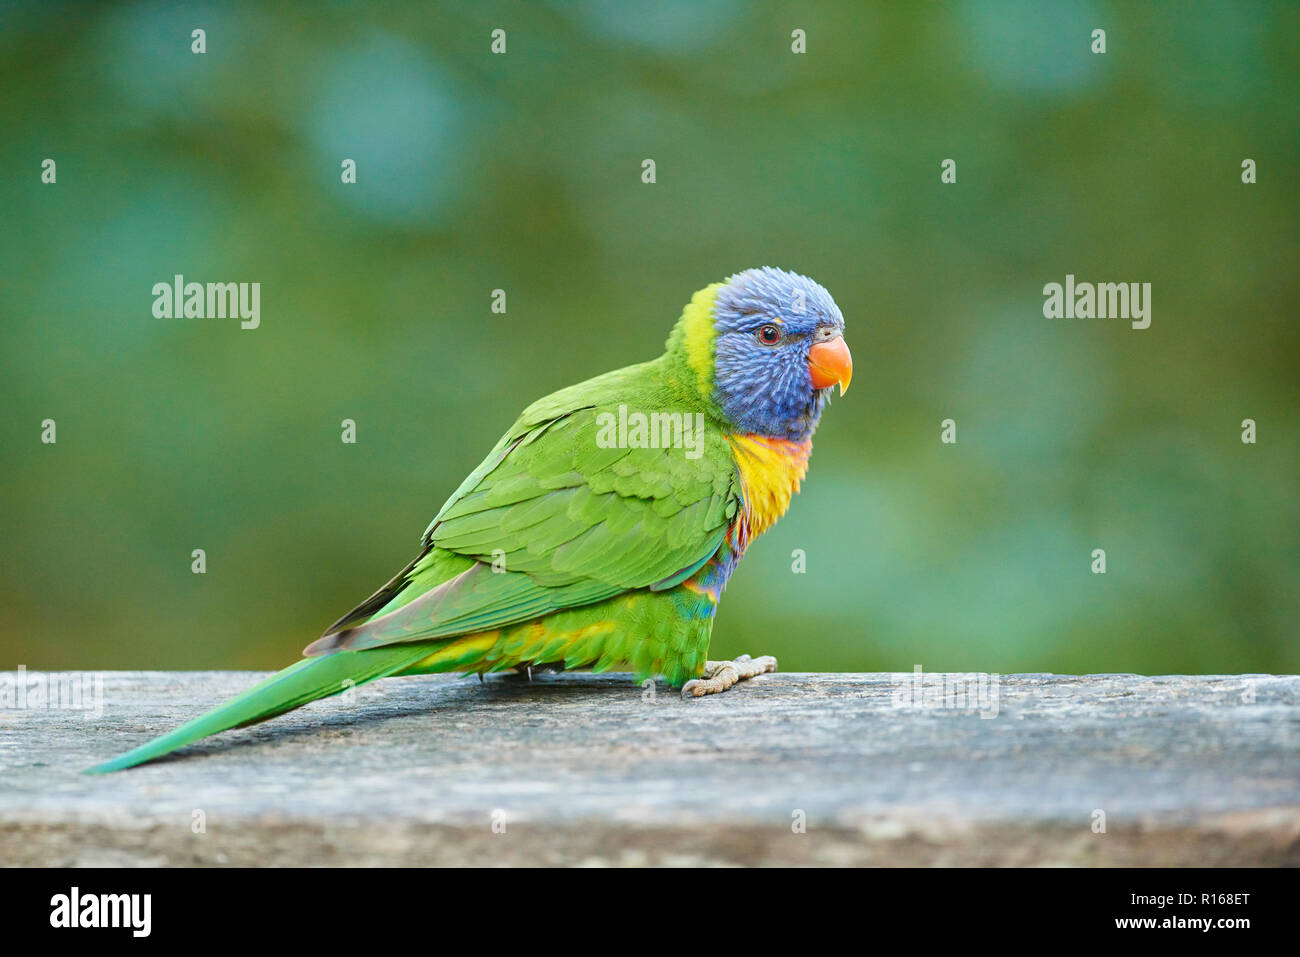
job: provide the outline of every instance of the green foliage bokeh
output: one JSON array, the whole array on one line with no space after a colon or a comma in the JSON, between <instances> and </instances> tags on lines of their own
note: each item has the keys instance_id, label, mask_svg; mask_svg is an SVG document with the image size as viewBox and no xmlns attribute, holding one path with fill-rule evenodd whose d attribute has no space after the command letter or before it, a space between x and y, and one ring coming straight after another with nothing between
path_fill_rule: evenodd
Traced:
<instances>
[{"instance_id":1,"label":"green foliage bokeh","mask_svg":"<svg viewBox=\"0 0 1300 957\"><path fill-rule=\"evenodd\" d=\"M808 273L832 290L847 319L856 380L824 418L806 487L785 519L752 548L723 601L711 656L773 653L787 670L944 670L1168 673L1294 671L1300 666L1297 403L1297 7L1281 4L753 4L733 3L305 6L39 3L0 11L0 371L5 405L0 421L0 668L276 668L410 559L427 520L530 400L574 381L655 355L691 291L745 267L770 263ZM1082 280L1152 282L1152 328L1137 332L1118 320L1045 320L1041 287L1070 273ZM179 272L191 280L261 282L261 324L153 318L151 287ZM957 420L959 443L940 445L940 420ZM940 184L940 160L957 160L958 183ZM340 184L341 159L357 160L358 183ZM488 52L493 28L507 30L508 53ZM1092 28L1107 29L1107 53L1089 52ZM57 184L39 182L43 158L57 159ZM57 445L39 443L44 418L57 420ZM206 549L207 574L190 573L191 549ZM358 444L340 442L342 419L358 422ZM189 52L193 28L206 29L207 53ZM1240 182L1245 157L1258 162L1258 184ZM1258 444L1239 440L1246 417L1258 421ZM1096 547L1107 550L1107 575L1089 571ZM808 53L790 52L793 28L806 30ZM507 290L506 315L488 309L495 288ZM657 183L641 183L642 159L656 160ZM791 573L793 550L805 550L807 574Z\"/></svg>"}]
</instances>

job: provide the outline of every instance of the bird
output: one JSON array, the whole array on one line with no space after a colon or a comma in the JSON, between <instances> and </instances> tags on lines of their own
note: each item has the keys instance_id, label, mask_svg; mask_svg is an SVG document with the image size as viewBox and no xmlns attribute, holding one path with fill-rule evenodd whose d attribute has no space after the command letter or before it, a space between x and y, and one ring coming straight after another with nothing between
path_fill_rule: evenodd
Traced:
<instances>
[{"instance_id":1,"label":"bird","mask_svg":"<svg viewBox=\"0 0 1300 957\"><path fill-rule=\"evenodd\" d=\"M222 731L268 720L311 702L381 678L442 672L478 673L567 669L631 669L639 680L659 675L688 699L717 693L778 667L772 655L711 662L706 656L722 592L750 544L785 513L806 475L814 433L835 386L843 395L853 376L842 313L826 288L805 276L771 266L741 271L694 293L673 326L662 355L559 390L531 404L448 499L424 531L417 556L380 589L339 619L304 649L302 659L209 712L88 771L100 773L130 768Z\"/></svg>"}]
</instances>

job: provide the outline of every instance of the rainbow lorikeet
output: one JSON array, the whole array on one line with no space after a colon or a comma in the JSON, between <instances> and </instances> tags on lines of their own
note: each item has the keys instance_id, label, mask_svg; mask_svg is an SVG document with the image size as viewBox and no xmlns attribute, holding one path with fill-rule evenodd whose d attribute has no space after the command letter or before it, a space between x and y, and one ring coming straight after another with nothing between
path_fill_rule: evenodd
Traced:
<instances>
[{"instance_id":1,"label":"rainbow lorikeet","mask_svg":"<svg viewBox=\"0 0 1300 957\"><path fill-rule=\"evenodd\" d=\"M110 771L135 766L214 733L264 720L378 678L436 672L490 672L546 666L604 671L622 665L643 677L660 674L689 697L723 691L742 679L777 668L772 657L711 663L705 658L721 593L750 542L784 513L806 472L814 432L833 385L845 391L852 376L842 314L826 289L806 277L772 268L747 270L696 292L673 329L662 356L559 390L528 407L485 459L447 500L424 533L419 554L394 578L308 645L301 660L206 714L91 770Z\"/></svg>"}]
</instances>

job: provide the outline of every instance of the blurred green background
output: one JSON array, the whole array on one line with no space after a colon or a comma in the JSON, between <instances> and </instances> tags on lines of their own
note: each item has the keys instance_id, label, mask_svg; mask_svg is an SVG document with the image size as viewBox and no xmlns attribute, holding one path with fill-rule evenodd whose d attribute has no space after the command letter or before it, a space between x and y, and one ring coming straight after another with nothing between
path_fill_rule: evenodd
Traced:
<instances>
[{"instance_id":1,"label":"blurred green background","mask_svg":"<svg viewBox=\"0 0 1300 957\"><path fill-rule=\"evenodd\" d=\"M278 668L412 557L427 520L529 401L566 384L655 355L693 290L745 267L770 263L808 273L832 290L847 319L856 381L822 421L808 482L784 521L753 546L722 605L711 656L772 652L787 670L1255 672L1300 670L1300 540L1297 535L1297 119L1300 17L1294 4L681 3L64 5L48 2L0 7L0 371L4 400L0 428L0 668ZM1045 320L1041 287L1069 273L1082 280L1152 282L1153 326L1137 332L1120 320ZM151 287L178 272L193 280L261 282L261 328L242 332L236 320L154 319ZM958 421L958 445L940 444L940 420ZM940 184L940 161L957 159L958 184ZM358 161L358 184L340 184L342 159ZM1092 28L1107 29L1107 54L1089 52ZM39 182L44 157L57 159L57 185ZM507 54L488 52L493 28L507 30ZM57 420L57 445L40 444L42 419ZM340 442L341 419L357 420L358 444ZM1258 162L1258 185L1239 180L1244 157ZM191 549L207 550L207 574L191 574ZM1258 445L1240 442L1245 417L1258 421ZM207 54L189 52L193 28L207 30ZM508 313L489 312L494 288L507 290ZM1089 571L1096 547L1107 550L1108 574ZM657 161L657 184L641 183L642 159ZM806 30L807 54L791 53L792 29ZM807 574L791 573L792 550L806 550Z\"/></svg>"}]
</instances>

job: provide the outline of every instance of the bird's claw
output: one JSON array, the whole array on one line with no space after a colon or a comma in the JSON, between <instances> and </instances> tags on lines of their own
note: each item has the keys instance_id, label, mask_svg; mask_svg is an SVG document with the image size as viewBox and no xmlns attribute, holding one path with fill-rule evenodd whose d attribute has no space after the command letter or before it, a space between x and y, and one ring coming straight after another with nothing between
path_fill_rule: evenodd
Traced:
<instances>
[{"instance_id":1,"label":"bird's claw","mask_svg":"<svg viewBox=\"0 0 1300 957\"><path fill-rule=\"evenodd\" d=\"M681 692L682 698L691 698L720 693L729 689L740 681L752 678L763 673L776 672L778 665L776 658L769 655L752 658L747 654L730 661L706 661L706 666L702 677L688 681L682 687Z\"/></svg>"}]
</instances>

